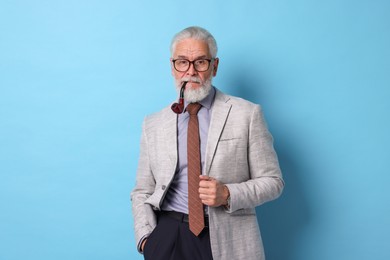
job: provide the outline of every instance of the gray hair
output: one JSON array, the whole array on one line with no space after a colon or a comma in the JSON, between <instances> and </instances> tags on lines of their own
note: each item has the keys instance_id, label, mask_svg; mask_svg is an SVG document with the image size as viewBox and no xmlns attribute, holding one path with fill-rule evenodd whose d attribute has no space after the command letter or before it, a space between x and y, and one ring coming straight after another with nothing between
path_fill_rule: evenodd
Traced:
<instances>
[{"instance_id":1,"label":"gray hair","mask_svg":"<svg viewBox=\"0 0 390 260\"><path fill-rule=\"evenodd\" d=\"M172 55L177 43L178 43L183 40L191 38L194 39L201 40L207 42L209 49L212 58L215 58L217 54L217 44L215 39L211 34L210 32L203 28L195 26L191 26L191 27L186 28L176 34L173 38L171 42L170 50Z\"/></svg>"}]
</instances>

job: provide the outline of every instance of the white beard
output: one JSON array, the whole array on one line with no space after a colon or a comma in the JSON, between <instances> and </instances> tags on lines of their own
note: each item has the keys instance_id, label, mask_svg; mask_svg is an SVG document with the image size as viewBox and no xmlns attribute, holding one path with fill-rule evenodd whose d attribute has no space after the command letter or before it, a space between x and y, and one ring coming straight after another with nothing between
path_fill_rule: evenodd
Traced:
<instances>
[{"instance_id":1,"label":"white beard","mask_svg":"<svg viewBox=\"0 0 390 260\"><path fill-rule=\"evenodd\" d=\"M180 94L180 90L184 81L189 81L186 86L185 88L184 95L184 100L190 103L198 102L204 99L210 93L212 86L212 77L203 82L197 77L184 77L179 80L175 80L175 85L176 89ZM200 86L194 89L192 85L191 81L200 83Z\"/></svg>"}]
</instances>

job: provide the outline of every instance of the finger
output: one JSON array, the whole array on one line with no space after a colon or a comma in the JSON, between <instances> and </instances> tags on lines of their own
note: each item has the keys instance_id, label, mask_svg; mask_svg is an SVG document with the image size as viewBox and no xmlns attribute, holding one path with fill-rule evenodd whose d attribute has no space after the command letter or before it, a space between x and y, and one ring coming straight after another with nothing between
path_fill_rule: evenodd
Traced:
<instances>
[{"instance_id":1,"label":"finger","mask_svg":"<svg viewBox=\"0 0 390 260\"><path fill-rule=\"evenodd\" d=\"M212 200L208 199L201 199L201 202L206 205L209 206L212 204Z\"/></svg>"},{"instance_id":2,"label":"finger","mask_svg":"<svg viewBox=\"0 0 390 260\"><path fill-rule=\"evenodd\" d=\"M206 194L200 194L199 197L201 200L209 200L214 199L212 197Z\"/></svg>"},{"instance_id":3,"label":"finger","mask_svg":"<svg viewBox=\"0 0 390 260\"><path fill-rule=\"evenodd\" d=\"M213 187L213 183L207 180L201 180L199 183L199 187L204 188L208 188Z\"/></svg>"},{"instance_id":4,"label":"finger","mask_svg":"<svg viewBox=\"0 0 390 260\"><path fill-rule=\"evenodd\" d=\"M209 181L213 180L213 178L209 176L203 175L199 175L199 178L202 180Z\"/></svg>"},{"instance_id":5,"label":"finger","mask_svg":"<svg viewBox=\"0 0 390 260\"><path fill-rule=\"evenodd\" d=\"M199 195L208 196L210 198L216 197L216 191L211 189L199 189Z\"/></svg>"},{"instance_id":6,"label":"finger","mask_svg":"<svg viewBox=\"0 0 390 260\"><path fill-rule=\"evenodd\" d=\"M198 192L200 193L198 194L207 195L208 195L209 192L207 188L199 188Z\"/></svg>"},{"instance_id":7,"label":"finger","mask_svg":"<svg viewBox=\"0 0 390 260\"><path fill-rule=\"evenodd\" d=\"M203 189L201 188L197 191L199 191L199 195L206 196L210 197L208 198L216 197L216 193L215 190L207 189Z\"/></svg>"},{"instance_id":8,"label":"finger","mask_svg":"<svg viewBox=\"0 0 390 260\"><path fill-rule=\"evenodd\" d=\"M211 207L216 206L216 204L214 200L213 200L205 199L207 200L202 200L202 202L204 205L211 206Z\"/></svg>"}]
</instances>

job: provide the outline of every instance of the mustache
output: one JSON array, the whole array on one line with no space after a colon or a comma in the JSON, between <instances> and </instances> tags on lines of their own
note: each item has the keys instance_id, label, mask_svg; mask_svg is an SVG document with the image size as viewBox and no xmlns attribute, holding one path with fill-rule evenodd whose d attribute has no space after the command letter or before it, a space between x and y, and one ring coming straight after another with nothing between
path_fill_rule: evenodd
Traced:
<instances>
[{"instance_id":1,"label":"mustache","mask_svg":"<svg viewBox=\"0 0 390 260\"><path fill-rule=\"evenodd\" d=\"M202 83L200 79L201 78L195 77L185 77L181 79L181 82L187 81L189 82Z\"/></svg>"}]
</instances>

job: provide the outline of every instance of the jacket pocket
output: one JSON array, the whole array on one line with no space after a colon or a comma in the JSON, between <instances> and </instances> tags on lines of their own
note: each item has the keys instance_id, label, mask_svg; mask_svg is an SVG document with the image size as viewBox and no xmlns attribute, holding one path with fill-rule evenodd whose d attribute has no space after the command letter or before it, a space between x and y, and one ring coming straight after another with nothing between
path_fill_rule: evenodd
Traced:
<instances>
[{"instance_id":1,"label":"jacket pocket","mask_svg":"<svg viewBox=\"0 0 390 260\"><path fill-rule=\"evenodd\" d=\"M253 208L248 208L244 209L240 209L229 214L232 216L236 216L249 215L255 215L256 213L255 214L255 209Z\"/></svg>"}]
</instances>

